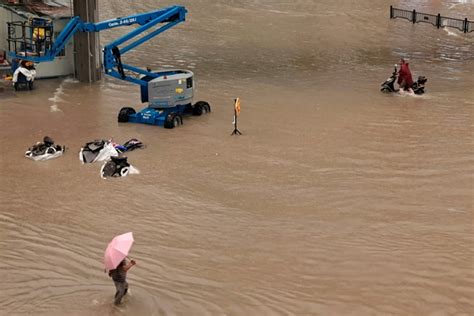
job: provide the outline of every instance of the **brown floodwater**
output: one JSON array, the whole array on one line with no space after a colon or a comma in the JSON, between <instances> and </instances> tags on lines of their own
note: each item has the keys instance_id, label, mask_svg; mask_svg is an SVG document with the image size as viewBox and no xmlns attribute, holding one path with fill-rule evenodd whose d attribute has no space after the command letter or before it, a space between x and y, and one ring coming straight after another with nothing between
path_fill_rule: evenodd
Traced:
<instances>
[{"instance_id":1,"label":"brown floodwater","mask_svg":"<svg viewBox=\"0 0 474 316\"><path fill-rule=\"evenodd\" d=\"M190 69L196 74L196 99L209 101L213 111L210 115L186 118L182 127L170 130L154 126L117 123L117 113L123 105L141 109L139 87L110 77L91 85L64 78L36 81L36 90L16 93L10 89L0 92L0 272L0 315L472 315L474 310L474 276L473 181L474 35L388 18L390 3L380 0L340 1L278 0L100 1L101 20L181 3L189 10L186 22L166 32L123 57L123 61L140 67ZM100 164L81 165L77 153L83 144L99 137L120 142L136 137L148 146L126 155L141 174L106 181L99 177ZM114 284L103 271L102 253L113 235L133 231L136 240L130 255L138 263L128 274L131 294L119 308L113 305ZM381 94L379 88L401 56L410 56L412 74L427 76L427 94L415 97ZM395 0L393 6L449 16L474 19L474 2L449 0L427 1ZM22 157L26 149L47 134L69 148L62 158L36 163ZM231 136L234 97L243 99L239 125L243 136ZM102 32L102 45L114 39L126 30L120 29Z\"/></svg>"}]
</instances>

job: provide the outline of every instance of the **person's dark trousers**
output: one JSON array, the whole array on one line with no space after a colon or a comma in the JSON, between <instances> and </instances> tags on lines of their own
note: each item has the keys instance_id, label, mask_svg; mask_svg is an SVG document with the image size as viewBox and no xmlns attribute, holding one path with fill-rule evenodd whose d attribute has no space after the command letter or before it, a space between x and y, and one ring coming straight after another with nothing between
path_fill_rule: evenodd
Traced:
<instances>
[{"instance_id":1,"label":"person's dark trousers","mask_svg":"<svg viewBox=\"0 0 474 316\"><path fill-rule=\"evenodd\" d=\"M116 305L120 304L122 299L127 292L128 290L128 284L125 280L125 282L114 282L116 289L116 291L114 303Z\"/></svg>"}]
</instances>

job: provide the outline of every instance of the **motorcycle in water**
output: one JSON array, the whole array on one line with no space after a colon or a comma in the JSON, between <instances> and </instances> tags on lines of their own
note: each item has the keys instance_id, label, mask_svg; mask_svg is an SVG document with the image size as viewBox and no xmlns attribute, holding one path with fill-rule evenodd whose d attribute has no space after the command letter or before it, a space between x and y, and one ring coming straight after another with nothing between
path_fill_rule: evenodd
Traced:
<instances>
[{"instance_id":1,"label":"motorcycle in water","mask_svg":"<svg viewBox=\"0 0 474 316\"><path fill-rule=\"evenodd\" d=\"M392 74L386 81L381 84L381 91L385 93L398 92L400 90L395 88L395 81L397 80L398 74L397 65L395 65L394 70ZM418 95L424 94L425 83L427 82L427 78L424 76L419 76L416 82L413 83L412 88L414 93Z\"/></svg>"}]
</instances>

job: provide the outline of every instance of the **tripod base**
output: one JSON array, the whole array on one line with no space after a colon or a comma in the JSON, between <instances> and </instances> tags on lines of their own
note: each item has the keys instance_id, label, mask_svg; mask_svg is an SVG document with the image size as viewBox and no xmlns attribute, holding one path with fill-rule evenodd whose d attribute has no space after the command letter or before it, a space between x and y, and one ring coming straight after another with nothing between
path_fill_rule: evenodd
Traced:
<instances>
[{"instance_id":1,"label":"tripod base","mask_svg":"<svg viewBox=\"0 0 474 316\"><path fill-rule=\"evenodd\" d=\"M233 132L232 131L231 136L234 135L242 135L242 134L236 127Z\"/></svg>"}]
</instances>

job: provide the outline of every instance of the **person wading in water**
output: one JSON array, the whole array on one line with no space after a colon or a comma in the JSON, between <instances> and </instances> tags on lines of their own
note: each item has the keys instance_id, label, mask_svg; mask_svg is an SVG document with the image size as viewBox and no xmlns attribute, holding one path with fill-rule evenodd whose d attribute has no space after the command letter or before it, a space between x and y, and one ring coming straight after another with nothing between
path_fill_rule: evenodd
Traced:
<instances>
[{"instance_id":1,"label":"person wading in water","mask_svg":"<svg viewBox=\"0 0 474 316\"><path fill-rule=\"evenodd\" d=\"M109 275L113 280L116 288L116 292L114 302L115 306L116 305L120 304L123 297L127 294L128 288L128 284L126 280L127 271L136 264L135 260L131 260L128 264L124 258L115 270L109 270Z\"/></svg>"}]
</instances>

